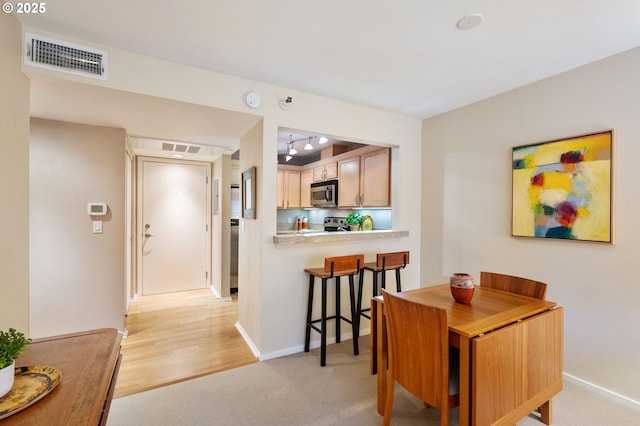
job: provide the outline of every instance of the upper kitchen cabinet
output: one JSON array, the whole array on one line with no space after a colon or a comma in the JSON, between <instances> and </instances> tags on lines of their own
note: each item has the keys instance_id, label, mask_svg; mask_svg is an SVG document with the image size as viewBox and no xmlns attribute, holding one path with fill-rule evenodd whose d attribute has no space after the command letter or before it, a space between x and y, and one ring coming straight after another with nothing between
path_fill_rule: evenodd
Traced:
<instances>
[{"instance_id":1,"label":"upper kitchen cabinet","mask_svg":"<svg viewBox=\"0 0 640 426\"><path fill-rule=\"evenodd\" d=\"M300 171L300 208L308 208L312 207L311 202L311 195L310 188L311 184L314 180L314 169L308 169Z\"/></svg>"},{"instance_id":2,"label":"upper kitchen cabinet","mask_svg":"<svg viewBox=\"0 0 640 426\"><path fill-rule=\"evenodd\" d=\"M327 162L323 164L313 167L313 181L316 182L322 181L330 179L334 179L338 177L337 163L334 161L330 162Z\"/></svg>"},{"instance_id":3,"label":"upper kitchen cabinet","mask_svg":"<svg viewBox=\"0 0 640 426\"><path fill-rule=\"evenodd\" d=\"M343 159L337 163L339 184L338 189L338 207L390 207L390 148L369 150L359 155Z\"/></svg>"},{"instance_id":4,"label":"upper kitchen cabinet","mask_svg":"<svg viewBox=\"0 0 640 426\"><path fill-rule=\"evenodd\" d=\"M277 198L278 208L284 209L289 208L300 208L301 192L301 175L300 171L281 168L279 168L277 172L277 185L278 183Z\"/></svg>"}]
</instances>

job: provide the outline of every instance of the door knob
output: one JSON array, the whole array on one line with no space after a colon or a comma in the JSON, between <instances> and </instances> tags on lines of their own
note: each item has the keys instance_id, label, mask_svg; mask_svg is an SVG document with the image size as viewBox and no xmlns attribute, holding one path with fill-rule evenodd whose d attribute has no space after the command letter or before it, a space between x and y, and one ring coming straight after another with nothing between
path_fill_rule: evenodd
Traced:
<instances>
[{"instance_id":1,"label":"door knob","mask_svg":"<svg viewBox=\"0 0 640 426\"><path fill-rule=\"evenodd\" d=\"M147 232L147 233L144 234L144 236L145 238L154 237L156 236L156 234L152 234Z\"/></svg>"}]
</instances>

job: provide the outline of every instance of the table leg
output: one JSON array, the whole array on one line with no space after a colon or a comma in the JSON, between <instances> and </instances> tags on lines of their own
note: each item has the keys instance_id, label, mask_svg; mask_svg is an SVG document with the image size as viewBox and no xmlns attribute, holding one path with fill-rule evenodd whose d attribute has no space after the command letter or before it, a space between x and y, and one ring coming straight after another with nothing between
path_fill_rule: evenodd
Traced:
<instances>
[{"instance_id":1,"label":"table leg","mask_svg":"<svg viewBox=\"0 0 640 426\"><path fill-rule=\"evenodd\" d=\"M377 330L377 358L378 364L377 368L378 400L378 413L384 417L384 411L387 389L387 366L388 362L387 347L387 334L384 313L384 306L382 303L376 302L377 307L381 309L376 314L377 322L376 326Z\"/></svg>"},{"instance_id":2,"label":"table leg","mask_svg":"<svg viewBox=\"0 0 640 426\"><path fill-rule=\"evenodd\" d=\"M460 336L459 341L460 357L459 370L459 426L467 426L471 424L471 409L470 404L471 398L470 391L471 376L470 378L471 342L467 337Z\"/></svg>"},{"instance_id":3,"label":"table leg","mask_svg":"<svg viewBox=\"0 0 640 426\"><path fill-rule=\"evenodd\" d=\"M375 299L371 299L370 322L370 347L371 351L370 366L370 373L374 376L377 372L378 367L377 350L377 307L378 305Z\"/></svg>"},{"instance_id":4,"label":"table leg","mask_svg":"<svg viewBox=\"0 0 640 426\"><path fill-rule=\"evenodd\" d=\"M550 399L542 405L540 406L540 410L541 420L544 424L549 425L551 424L552 418L552 400Z\"/></svg>"}]
</instances>

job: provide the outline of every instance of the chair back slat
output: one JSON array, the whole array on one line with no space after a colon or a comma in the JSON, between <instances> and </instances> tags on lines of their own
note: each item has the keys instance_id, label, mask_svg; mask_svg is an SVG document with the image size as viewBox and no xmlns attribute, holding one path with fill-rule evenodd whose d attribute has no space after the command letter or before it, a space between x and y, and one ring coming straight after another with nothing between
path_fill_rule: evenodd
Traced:
<instances>
[{"instance_id":1,"label":"chair back slat","mask_svg":"<svg viewBox=\"0 0 640 426\"><path fill-rule=\"evenodd\" d=\"M376 267L386 270L392 269L403 268L409 263L410 259L410 251L403 251L399 252L378 253L376 257Z\"/></svg>"},{"instance_id":2,"label":"chair back slat","mask_svg":"<svg viewBox=\"0 0 640 426\"><path fill-rule=\"evenodd\" d=\"M325 272L332 272L332 275L343 272L352 271L358 272L364 265L364 254L356 254L354 255L341 256L329 257L325 258L324 268Z\"/></svg>"},{"instance_id":3,"label":"chair back slat","mask_svg":"<svg viewBox=\"0 0 640 426\"><path fill-rule=\"evenodd\" d=\"M547 284L545 283L525 278L509 275L490 272L481 272L480 277L480 285L483 286L531 297L542 300L544 300L546 296Z\"/></svg>"}]
</instances>

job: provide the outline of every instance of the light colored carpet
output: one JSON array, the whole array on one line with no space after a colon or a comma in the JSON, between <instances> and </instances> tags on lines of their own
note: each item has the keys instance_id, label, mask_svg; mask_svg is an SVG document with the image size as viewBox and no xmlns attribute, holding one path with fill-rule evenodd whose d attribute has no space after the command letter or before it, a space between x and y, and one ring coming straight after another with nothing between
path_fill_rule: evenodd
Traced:
<instances>
[{"instance_id":1,"label":"light colored carpet","mask_svg":"<svg viewBox=\"0 0 640 426\"><path fill-rule=\"evenodd\" d=\"M113 400L107 426L184 425L354 425L379 425L383 422L376 409L376 377L369 374L370 353L368 336L363 336L360 341L361 355L354 357L350 340L328 346L327 367L319 367L319 349L242 367ZM640 408L627 404L623 404L574 381L566 380L563 392L554 398L554 426L567 426L640 425ZM396 394L391 425L439 425L439 410L426 408L424 404L396 385ZM543 426L537 418L528 417L518 422L518 426ZM450 425L458 425L458 412L456 408L451 411Z\"/></svg>"}]
</instances>

